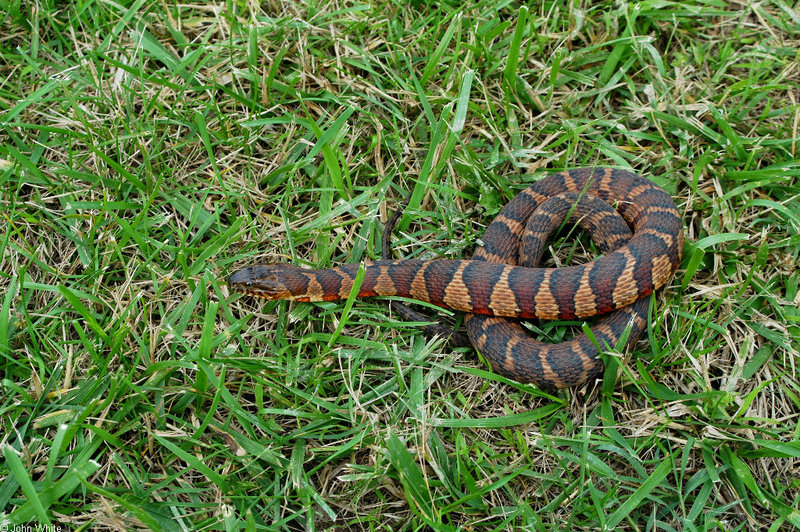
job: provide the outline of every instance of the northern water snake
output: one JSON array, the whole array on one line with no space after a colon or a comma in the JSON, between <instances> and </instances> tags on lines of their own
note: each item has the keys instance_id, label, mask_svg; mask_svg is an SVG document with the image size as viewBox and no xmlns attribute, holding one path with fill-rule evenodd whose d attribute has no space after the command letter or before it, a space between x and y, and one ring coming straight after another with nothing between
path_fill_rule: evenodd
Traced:
<instances>
[{"instance_id":1,"label":"northern water snake","mask_svg":"<svg viewBox=\"0 0 800 532\"><path fill-rule=\"evenodd\" d=\"M615 312L597 323L591 331L601 348L615 345L628 325L631 329L629 344L644 326L646 305L642 299L668 282L679 265L683 249L683 231L679 212L670 195L652 182L629 171L604 168L583 168L552 174L528 187L511 200L490 224L471 260L384 260L311 271L287 264L247 266L230 276L229 285L236 290L269 299L290 299L300 301L323 301L348 298L360 266L365 273L358 291L358 297L398 295L469 313L465 321L471 343L487 357L497 371L512 378L550 388L576 385L598 374L601 368L596 343L584 335L562 344L545 344L525 337L520 325L501 318L577 319ZM552 205L537 210L547 199L570 193L595 197L614 207L634 232L628 243L587 264L557 268L542 268L517 265L526 224L532 215L551 218Z\"/></svg>"}]
</instances>

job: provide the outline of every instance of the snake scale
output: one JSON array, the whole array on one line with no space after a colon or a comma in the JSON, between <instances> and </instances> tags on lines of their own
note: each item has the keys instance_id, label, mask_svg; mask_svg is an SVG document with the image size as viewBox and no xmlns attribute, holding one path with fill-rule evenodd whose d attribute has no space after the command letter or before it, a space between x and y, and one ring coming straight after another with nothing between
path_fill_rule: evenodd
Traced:
<instances>
[{"instance_id":1,"label":"snake scale","mask_svg":"<svg viewBox=\"0 0 800 532\"><path fill-rule=\"evenodd\" d=\"M582 168L551 174L520 192L500 212L489 226L471 260L385 260L363 263L364 275L357 297L401 296L468 313L464 321L469 339L499 373L521 382L531 382L546 389L575 386L599 375L602 369L597 347L614 347L628 330L627 345L633 344L646 325L647 296L668 282L680 263L683 249L683 233L680 215L673 199L661 187L629 171L605 168ZM268 299L289 299L299 301L324 301L348 298L361 265L350 264L328 269L310 270L287 264L246 266L229 277L229 286L235 290ZM556 268L536 268L547 235L569 214L591 233L603 256L586 264ZM564 343L548 344L530 338L520 324L510 318L581 319L604 314L591 329L593 338L583 333Z\"/></svg>"}]
</instances>

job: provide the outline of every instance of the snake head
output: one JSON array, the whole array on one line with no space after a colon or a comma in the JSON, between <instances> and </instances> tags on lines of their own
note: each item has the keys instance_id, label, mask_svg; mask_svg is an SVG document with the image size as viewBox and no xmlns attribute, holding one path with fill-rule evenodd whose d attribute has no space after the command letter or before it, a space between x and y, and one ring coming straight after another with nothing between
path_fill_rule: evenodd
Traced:
<instances>
[{"instance_id":1,"label":"snake head","mask_svg":"<svg viewBox=\"0 0 800 532\"><path fill-rule=\"evenodd\" d=\"M228 280L228 285L234 290L270 300L285 299L295 299L297 293L302 293L309 280L301 268L288 264L274 264L272 265L258 265L246 267L233 273Z\"/></svg>"}]
</instances>

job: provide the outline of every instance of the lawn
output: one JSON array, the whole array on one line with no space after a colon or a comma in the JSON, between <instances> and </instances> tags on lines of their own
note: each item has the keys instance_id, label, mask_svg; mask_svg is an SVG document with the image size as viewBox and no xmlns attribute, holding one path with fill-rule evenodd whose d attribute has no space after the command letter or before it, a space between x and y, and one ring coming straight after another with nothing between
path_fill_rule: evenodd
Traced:
<instances>
[{"instance_id":1,"label":"lawn","mask_svg":"<svg viewBox=\"0 0 800 532\"><path fill-rule=\"evenodd\" d=\"M0 530L136 529L173 530L783 530L800 529L800 180L800 10L785 1L542 2L523 6L510 1L376 2L204 2L0 0ZM597 165L629 169L654 181L673 195L684 220L686 243L683 261L673 281L651 298L648 334L630 352L608 349L604 379L552 393L500 377L472 348L455 348L401 319L386 298L313 303L266 302L228 290L226 276L246 264L282 262L317 268L380 258L382 225L407 196L411 199L392 241L395 258L469 258L498 209L521 190L551 172ZM590 260L594 249L585 236L554 240L547 266ZM536 337L558 342L583 324L531 322ZM433 319L460 325L459 313L427 308Z\"/></svg>"}]
</instances>

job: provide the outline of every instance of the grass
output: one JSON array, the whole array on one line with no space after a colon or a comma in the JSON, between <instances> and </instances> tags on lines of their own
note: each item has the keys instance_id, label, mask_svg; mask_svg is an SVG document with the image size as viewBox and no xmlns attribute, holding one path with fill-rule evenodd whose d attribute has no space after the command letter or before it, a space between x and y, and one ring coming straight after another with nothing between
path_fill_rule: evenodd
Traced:
<instances>
[{"instance_id":1,"label":"grass","mask_svg":"<svg viewBox=\"0 0 800 532\"><path fill-rule=\"evenodd\" d=\"M800 377L800 256L800 105L800 11L783 1L730 4L716 0L674 2L546 2L519 9L513 2L230 2L226 3L0 1L0 522L16 531L31 523L74 529L334 530L471 530L534 529L787 530L800 528ZM410 193L411 202L393 243L397 257L469 257L489 220L511 196L549 171L592 165L631 167L671 191L685 217L686 257L673 283L654 298L649 335L630 355L608 354L605 379L553 395L496 376L472 349L452 349L397 319L385 300L309 304L266 303L230 293L222 280L239 265L280 260L318 268L376 258L383 220ZM557 341L570 327L541 323L537 333ZM557 249L557 256L584 255L581 239Z\"/></svg>"}]
</instances>

